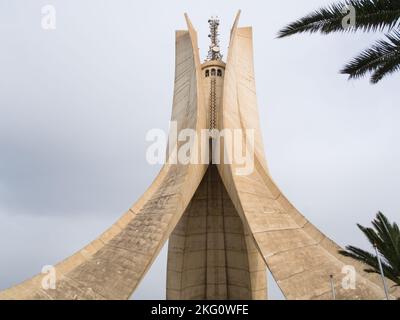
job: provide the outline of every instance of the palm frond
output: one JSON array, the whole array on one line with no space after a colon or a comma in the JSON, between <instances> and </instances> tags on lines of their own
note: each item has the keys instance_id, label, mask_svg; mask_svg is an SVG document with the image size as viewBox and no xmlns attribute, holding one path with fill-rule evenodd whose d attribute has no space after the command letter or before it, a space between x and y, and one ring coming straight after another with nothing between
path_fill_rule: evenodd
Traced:
<instances>
[{"instance_id":1,"label":"palm frond","mask_svg":"<svg viewBox=\"0 0 400 320\"><path fill-rule=\"evenodd\" d=\"M388 34L386 39L377 41L373 46L363 51L345 66L340 72L349 75L349 79L354 79L359 78L370 72L372 73L371 82L376 83L380 81L385 76L400 70L400 31L395 30L390 34Z\"/></svg>"},{"instance_id":2,"label":"palm frond","mask_svg":"<svg viewBox=\"0 0 400 320\"><path fill-rule=\"evenodd\" d=\"M363 270L368 273L373 273L380 274L380 271L378 261L376 255L370 253L361 249L351 246L347 246L346 249L348 251L341 250L338 252L344 256L350 257L365 264L370 267ZM389 265L382 260L382 267L385 277L391 280L398 285L400 285L400 277L397 271L395 270Z\"/></svg>"},{"instance_id":3,"label":"palm frond","mask_svg":"<svg viewBox=\"0 0 400 320\"><path fill-rule=\"evenodd\" d=\"M381 257L382 266L385 276L393 281L398 285L400 285L400 231L398 225L395 223L391 224L383 213L379 212L376 217L372 222L373 228L368 228L358 225L359 228L364 234L372 245L376 246ZM365 264L369 267L365 269L366 272L375 273L380 273L378 261L376 255L356 247L352 246L347 246L345 251L343 250L339 251L339 253L345 256L350 257Z\"/></svg>"},{"instance_id":4,"label":"palm frond","mask_svg":"<svg viewBox=\"0 0 400 320\"><path fill-rule=\"evenodd\" d=\"M400 0L346 0L339 3L317 10L290 24L285 27L278 32L278 37L280 38L299 33L309 32L311 33L320 32L324 34L335 32L370 31L385 30L389 30L396 26L399 26L400 18ZM343 20L348 14L350 6L355 9L355 23L345 28L343 26Z\"/></svg>"},{"instance_id":5,"label":"palm frond","mask_svg":"<svg viewBox=\"0 0 400 320\"><path fill-rule=\"evenodd\" d=\"M379 212L376 218L372 223L381 241L382 242L376 243L377 248L380 253L389 264L392 265L395 270L400 273L400 234L399 229L396 223L391 224L387 218L383 213Z\"/></svg>"},{"instance_id":6,"label":"palm frond","mask_svg":"<svg viewBox=\"0 0 400 320\"><path fill-rule=\"evenodd\" d=\"M380 81L386 76L395 72L400 71L400 55L398 55L397 59L396 59L389 63L387 63L378 67L372 75L371 78L371 83L374 84L378 83Z\"/></svg>"}]
</instances>

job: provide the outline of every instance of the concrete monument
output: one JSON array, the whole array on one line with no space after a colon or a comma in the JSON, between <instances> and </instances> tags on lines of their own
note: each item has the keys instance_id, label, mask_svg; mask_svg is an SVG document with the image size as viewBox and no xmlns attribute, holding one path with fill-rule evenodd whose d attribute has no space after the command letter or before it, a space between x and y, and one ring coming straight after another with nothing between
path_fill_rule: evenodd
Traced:
<instances>
[{"instance_id":1,"label":"concrete monument","mask_svg":"<svg viewBox=\"0 0 400 320\"><path fill-rule=\"evenodd\" d=\"M205 146L210 152L209 163L166 163L148 190L119 220L97 239L75 254L55 266L57 280L55 289L45 289L42 285L43 275L38 275L27 281L0 293L0 299L129 299L168 239L167 299L267 299L266 267L270 271L287 299L332 299L331 275L333 279L337 299L383 299L385 295L378 275L363 272L365 265L338 254L339 247L316 228L286 199L272 179L267 166L260 129L254 77L252 27L238 27L239 13L232 28L227 59L223 63L218 41L218 19L210 19L210 50L205 64L200 62L196 31L186 15L188 30L176 32L175 84L172 119L177 125L177 130L191 129L200 135L202 130L253 130L251 149L253 164L251 173L237 174L242 164L222 158L219 163L213 161L213 154L224 149L223 143L213 144L213 134ZM352 274L343 274L346 266L354 267L353 282L345 283ZM185 142L177 141L176 145L169 145L169 151L179 149Z\"/></svg>"}]
</instances>

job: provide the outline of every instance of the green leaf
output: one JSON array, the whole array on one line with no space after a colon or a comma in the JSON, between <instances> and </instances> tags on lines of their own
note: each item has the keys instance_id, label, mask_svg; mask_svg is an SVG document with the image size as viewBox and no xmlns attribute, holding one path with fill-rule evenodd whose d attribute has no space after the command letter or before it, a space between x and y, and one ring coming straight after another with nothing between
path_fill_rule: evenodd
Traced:
<instances>
[{"instance_id":1,"label":"green leaf","mask_svg":"<svg viewBox=\"0 0 400 320\"><path fill-rule=\"evenodd\" d=\"M315 11L298 20L291 23L278 32L278 38L286 37L295 34L307 32L313 33L318 32L325 34L336 32L344 32L365 31L363 32L389 30L399 25L400 19L400 0L347 0ZM343 20L348 14L348 9L351 5L355 10L355 24L346 28L343 27Z\"/></svg>"},{"instance_id":2,"label":"green leaf","mask_svg":"<svg viewBox=\"0 0 400 320\"><path fill-rule=\"evenodd\" d=\"M371 245L376 245L378 251L381 257L382 266L384 275L398 285L400 285L400 233L398 225L395 223L391 224L387 218L383 213L379 212L376 217L376 219L372 221L373 228L368 228L358 225L359 229L364 233ZM378 260L376 254L374 254L353 246L347 246L345 251L344 249L338 252L345 256L350 257L365 264L368 268L366 267L365 271L369 273L380 273Z\"/></svg>"}]
</instances>

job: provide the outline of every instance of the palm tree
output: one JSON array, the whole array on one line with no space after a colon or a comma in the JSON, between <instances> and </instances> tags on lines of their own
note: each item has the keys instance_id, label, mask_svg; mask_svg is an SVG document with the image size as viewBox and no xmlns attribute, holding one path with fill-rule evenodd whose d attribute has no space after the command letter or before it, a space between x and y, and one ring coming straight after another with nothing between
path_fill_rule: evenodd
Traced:
<instances>
[{"instance_id":1,"label":"palm tree","mask_svg":"<svg viewBox=\"0 0 400 320\"><path fill-rule=\"evenodd\" d=\"M373 228L368 228L358 225L358 227L365 235L368 239L369 242L377 248L380 255L381 255L382 265L385 276L391 280L399 286L400 286L400 231L398 225L395 223L391 224L387 218L383 213L379 212L376 217L376 219L372 221ZM364 270L369 273L380 273L377 256L368 252L353 246L347 246L345 251L339 251L343 256L351 257L368 265L370 267Z\"/></svg>"},{"instance_id":2,"label":"palm tree","mask_svg":"<svg viewBox=\"0 0 400 320\"><path fill-rule=\"evenodd\" d=\"M385 76L400 70L400 0L346 0L315 11L288 25L279 31L278 35L279 39L285 37L295 34L307 32L312 33L318 32L325 34L336 32L351 32L362 31L366 32L377 31L386 31L386 38L378 41L370 47L366 49L347 64L340 72L344 74L348 74L350 79L360 78L368 73L372 73L370 81L374 84L380 81ZM348 23L351 11L354 10L354 21Z\"/></svg>"}]
</instances>

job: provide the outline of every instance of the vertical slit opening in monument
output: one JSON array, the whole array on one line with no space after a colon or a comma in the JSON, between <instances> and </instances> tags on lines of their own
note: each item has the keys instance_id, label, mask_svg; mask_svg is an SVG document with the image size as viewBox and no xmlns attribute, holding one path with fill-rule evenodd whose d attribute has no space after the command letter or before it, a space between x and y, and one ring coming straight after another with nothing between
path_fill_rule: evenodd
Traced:
<instances>
[{"instance_id":1,"label":"vertical slit opening in monument","mask_svg":"<svg viewBox=\"0 0 400 320\"><path fill-rule=\"evenodd\" d=\"M166 286L167 262L168 244L168 240L163 247L152 265L136 289L131 296L129 300L166 300Z\"/></svg>"},{"instance_id":2,"label":"vertical slit opening in monument","mask_svg":"<svg viewBox=\"0 0 400 320\"><path fill-rule=\"evenodd\" d=\"M286 299L283 293L279 287L277 283L273 277L270 271L267 268L266 274L267 280L268 296L268 300L286 300Z\"/></svg>"}]
</instances>

